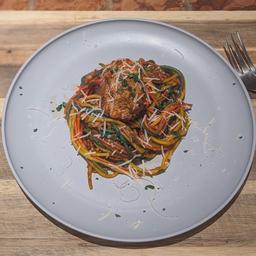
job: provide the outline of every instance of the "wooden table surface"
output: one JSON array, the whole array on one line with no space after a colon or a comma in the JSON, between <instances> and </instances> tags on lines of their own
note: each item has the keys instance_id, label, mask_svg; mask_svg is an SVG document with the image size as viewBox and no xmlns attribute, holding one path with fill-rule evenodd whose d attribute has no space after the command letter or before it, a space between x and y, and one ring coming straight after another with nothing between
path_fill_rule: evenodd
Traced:
<instances>
[{"instance_id":1,"label":"wooden table surface","mask_svg":"<svg viewBox=\"0 0 256 256\"><path fill-rule=\"evenodd\" d=\"M63 255L118 255L123 254L127 256L134 255L199 255L256 255L256 164L254 160L248 180L235 202L212 224L191 236L187 237L182 237L163 243L154 244L154 248L148 244L141 247L120 245L116 247L111 244L99 245L85 237L78 237L67 232L52 223L35 208L31 204L21 191L15 181L5 158L2 143L0 143L0 256L18 255L22 256L33 255ZM169 23L191 32L207 42L223 55L222 46L226 36L230 32L239 31L244 39L245 43L255 64L256 62L256 12L163 12L35 12L22 12L6 11L0 13L0 119L1 121L3 102L11 81L17 71L24 62L35 50L52 37L73 26L97 19L122 17L154 19ZM256 97L251 95L253 106L256 111Z\"/></svg>"}]
</instances>

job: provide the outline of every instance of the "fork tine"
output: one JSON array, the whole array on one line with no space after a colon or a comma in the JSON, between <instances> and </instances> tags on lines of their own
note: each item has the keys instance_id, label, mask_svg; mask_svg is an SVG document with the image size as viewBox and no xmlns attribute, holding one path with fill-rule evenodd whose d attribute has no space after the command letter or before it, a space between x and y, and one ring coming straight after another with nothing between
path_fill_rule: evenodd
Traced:
<instances>
[{"instance_id":1,"label":"fork tine","mask_svg":"<svg viewBox=\"0 0 256 256\"><path fill-rule=\"evenodd\" d=\"M225 53L229 61L229 62L232 66L232 67L236 69L236 67L233 62L232 57L231 57L228 49L227 42L225 42L225 45L223 47Z\"/></svg>"},{"instance_id":2,"label":"fork tine","mask_svg":"<svg viewBox=\"0 0 256 256\"><path fill-rule=\"evenodd\" d=\"M244 57L248 66L251 70L255 70L256 69L249 55L248 54L248 53L239 33L240 32L236 32L236 34L238 41L240 44L240 46L244 55Z\"/></svg>"},{"instance_id":3,"label":"fork tine","mask_svg":"<svg viewBox=\"0 0 256 256\"><path fill-rule=\"evenodd\" d=\"M226 44L231 60L232 58L231 64L237 71L243 74L244 73L243 69L240 64L238 60L238 56L237 58L235 51L231 45L228 41L228 39L226 40Z\"/></svg>"},{"instance_id":4,"label":"fork tine","mask_svg":"<svg viewBox=\"0 0 256 256\"><path fill-rule=\"evenodd\" d=\"M243 70L237 61L236 56L235 57L234 52L232 46L228 43L230 42L227 42L228 51L230 55L233 65L237 71L243 74Z\"/></svg>"},{"instance_id":5,"label":"fork tine","mask_svg":"<svg viewBox=\"0 0 256 256\"><path fill-rule=\"evenodd\" d=\"M223 47L226 55L229 61L233 68L240 72L240 69L237 65L231 52L230 51L228 44L228 42L226 41L224 46Z\"/></svg>"},{"instance_id":6,"label":"fork tine","mask_svg":"<svg viewBox=\"0 0 256 256\"><path fill-rule=\"evenodd\" d=\"M233 35L232 33L231 35L231 39L233 43L234 49L234 53L236 57L238 62L242 68L246 72L248 69L249 68L243 55L241 52L242 52L240 48Z\"/></svg>"}]
</instances>

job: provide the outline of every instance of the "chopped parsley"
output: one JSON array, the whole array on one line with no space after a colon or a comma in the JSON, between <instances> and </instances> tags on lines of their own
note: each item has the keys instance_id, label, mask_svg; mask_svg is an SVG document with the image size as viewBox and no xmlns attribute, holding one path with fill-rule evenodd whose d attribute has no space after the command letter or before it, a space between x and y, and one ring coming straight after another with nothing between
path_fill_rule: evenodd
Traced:
<instances>
[{"instance_id":1,"label":"chopped parsley","mask_svg":"<svg viewBox=\"0 0 256 256\"><path fill-rule=\"evenodd\" d=\"M168 103L169 102L164 101L160 102L160 104L156 107L160 110L163 110L166 106Z\"/></svg>"},{"instance_id":2,"label":"chopped parsley","mask_svg":"<svg viewBox=\"0 0 256 256\"><path fill-rule=\"evenodd\" d=\"M116 217L118 218L122 216L118 214L115 214L115 218Z\"/></svg>"},{"instance_id":3,"label":"chopped parsley","mask_svg":"<svg viewBox=\"0 0 256 256\"><path fill-rule=\"evenodd\" d=\"M171 134L172 135L176 137L180 137L180 136L179 132L176 131L172 131Z\"/></svg>"},{"instance_id":4,"label":"chopped parsley","mask_svg":"<svg viewBox=\"0 0 256 256\"><path fill-rule=\"evenodd\" d=\"M155 189L155 186L151 185L146 185L145 188L145 190L151 189L151 190Z\"/></svg>"},{"instance_id":5,"label":"chopped parsley","mask_svg":"<svg viewBox=\"0 0 256 256\"><path fill-rule=\"evenodd\" d=\"M184 153L186 153L190 150L183 150Z\"/></svg>"},{"instance_id":6,"label":"chopped parsley","mask_svg":"<svg viewBox=\"0 0 256 256\"><path fill-rule=\"evenodd\" d=\"M95 70L95 76L99 76L102 73L103 69ZM108 69L106 71L108 71ZM110 69L110 68L109 68Z\"/></svg>"},{"instance_id":7,"label":"chopped parsley","mask_svg":"<svg viewBox=\"0 0 256 256\"><path fill-rule=\"evenodd\" d=\"M38 130L38 128L36 128L32 130L34 131L32 132L37 132Z\"/></svg>"},{"instance_id":8,"label":"chopped parsley","mask_svg":"<svg viewBox=\"0 0 256 256\"><path fill-rule=\"evenodd\" d=\"M65 108L66 104L67 103L63 102L61 104L56 107L56 109L58 112L62 110L62 108Z\"/></svg>"},{"instance_id":9,"label":"chopped parsley","mask_svg":"<svg viewBox=\"0 0 256 256\"><path fill-rule=\"evenodd\" d=\"M127 76L132 79L136 82L137 82L141 79L139 79L139 74L137 73L131 73Z\"/></svg>"},{"instance_id":10,"label":"chopped parsley","mask_svg":"<svg viewBox=\"0 0 256 256\"><path fill-rule=\"evenodd\" d=\"M124 87L128 87L128 83L126 79L123 79L122 82L122 86Z\"/></svg>"},{"instance_id":11,"label":"chopped parsley","mask_svg":"<svg viewBox=\"0 0 256 256\"><path fill-rule=\"evenodd\" d=\"M130 87L128 87L128 89L130 93L131 96L134 97L135 97L135 93L134 89L133 89Z\"/></svg>"}]
</instances>

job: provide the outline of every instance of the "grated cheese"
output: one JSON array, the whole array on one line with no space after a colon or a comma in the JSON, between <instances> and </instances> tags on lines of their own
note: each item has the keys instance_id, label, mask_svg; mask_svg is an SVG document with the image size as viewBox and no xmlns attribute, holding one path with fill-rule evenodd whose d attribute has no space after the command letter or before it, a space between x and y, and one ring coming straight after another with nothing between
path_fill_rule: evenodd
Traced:
<instances>
[{"instance_id":1,"label":"grated cheese","mask_svg":"<svg viewBox=\"0 0 256 256\"><path fill-rule=\"evenodd\" d=\"M134 178L131 166L129 164L128 168L130 175L129 175L133 180Z\"/></svg>"},{"instance_id":2,"label":"grated cheese","mask_svg":"<svg viewBox=\"0 0 256 256\"><path fill-rule=\"evenodd\" d=\"M148 135L146 129L144 129L144 136L148 144L149 140Z\"/></svg>"},{"instance_id":3,"label":"grated cheese","mask_svg":"<svg viewBox=\"0 0 256 256\"><path fill-rule=\"evenodd\" d=\"M83 154L85 155L89 155L96 154L96 152L94 151L90 151L86 153Z\"/></svg>"},{"instance_id":4,"label":"grated cheese","mask_svg":"<svg viewBox=\"0 0 256 256\"><path fill-rule=\"evenodd\" d=\"M157 110L155 110L152 114L148 120L151 121L156 114L157 112Z\"/></svg>"},{"instance_id":5,"label":"grated cheese","mask_svg":"<svg viewBox=\"0 0 256 256\"><path fill-rule=\"evenodd\" d=\"M138 101L144 96L142 93L141 96L136 100Z\"/></svg>"},{"instance_id":6,"label":"grated cheese","mask_svg":"<svg viewBox=\"0 0 256 256\"><path fill-rule=\"evenodd\" d=\"M89 99L85 101L87 102L93 102L101 100L97 98L95 99Z\"/></svg>"},{"instance_id":7,"label":"grated cheese","mask_svg":"<svg viewBox=\"0 0 256 256\"><path fill-rule=\"evenodd\" d=\"M136 92L135 98L134 96L133 102L136 103L137 101L138 94Z\"/></svg>"},{"instance_id":8,"label":"grated cheese","mask_svg":"<svg viewBox=\"0 0 256 256\"><path fill-rule=\"evenodd\" d=\"M77 153L78 154L81 147L82 146L79 146L76 151Z\"/></svg>"},{"instance_id":9,"label":"grated cheese","mask_svg":"<svg viewBox=\"0 0 256 256\"><path fill-rule=\"evenodd\" d=\"M151 176L153 174L151 170L148 170L148 172Z\"/></svg>"},{"instance_id":10,"label":"grated cheese","mask_svg":"<svg viewBox=\"0 0 256 256\"><path fill-rule=\"evenodd\" d=\"M132 229L136 230L139 226L143 224L143 221L139 220L135 221L134 224L133 222L131 226L132 228Z\"/></svg>"},{"instance_id":11,"label":"grated cheese","mask_svg":"<svg viewBox=\"0 0 256 256\"><path fill-rule=\"evenodd\" d=\"M173 115L174 115L178 118L183 122L185 122L185 119L181 116L175 112L172 111L171 113L173 113Z\"/></svg>"},{"instance_id":12,"label":"grated cheese","mask_svg":"<svg viewBox=\"0 0 256 256\"><path fill-rule=\"evenodd\" d=\"M88 133L84 135L73 139L72 141L74 141L84 138L88 137L91 133L91 131L88 132ZM78 135L74 136L75 137Z\"/></svg>"},{"instance_id":13,"label":"grated cheese","mask_svg":"<svg viewBox=\"0 0 256 256\"><path fill-rule=\"evenodd\" d=\"M114 150L111 155L113 156L117 151L118 150Z\"/></svg>"},{"instance_id":14,"label":"grated cheese","mask_svg":"<svg viewBox=\"0 0 256 256\"><path fill-rule=\"evenodd\" d=\"M99 118L101 114L97 114L95 118L93 119L92 123L93 123Z\"/></svg>"},{"instance_id":15,"label":"grated cheese","mask_svg":"<svg viewBox=\"0 0 256 256\"><path fill-rule=\"evenodd\" d=\"M74 116L79 114L80 113L77 112L69 114L69 116Z\"/></svg>"},{"instance_id":16,"label":"grated cheese","mask_svg":"<svg viewBox=\"0 0 256 256\"><path fill-rule=\"evenodd\" d=\"M165 157L164 148L162 144L161 146L161 151L163 158Z\"/></svg>"},{"instance_id":17,"label":"grated cheese","mask_svg":"<svg viewBox=\"0 0 256 256\"><path fill-rule=\"evenodd\" d=\"M144 77L144 79L152 81L153 80L158 80L159 81L161 79L154 77Z\"/></svg>"},{"instance_id":18,"label":"grated cheese","mask_svg":"<svg viewBox=\"0 0 256 256\"><path fill-rule=\"evenodd\" d=\"M178 122L172 126L168 125L171 131L176 128L179 124Z\"/></svg>"},{"instance_id":19,"label":"grated cheese","mask_svg":"<svg viewBox=\"0 0 256 256\"><path fill-rule=\"evenodd\" d=\"M71 103L73 108L78 112L79 112L79 111L76 106L75 107L73 100Z\"/></svg>"},{"instance_id":20,"label":"grated cheese","mask_svg":"<svg viewBox=\"0 0 256 256\"><path fill-rule=\"evenodd\" d=\"M103 136L105 136L106 128L106 120L104 120L103 129Z\"/></svg>"},{"instance_id":21,"label":"grated cheese","mask_svg":"<svg viewBox=\"0 0 256 256\"><path fill-rule=\"evenodd\" d=\"M149 82L145 83L155 90L161 92L161 90L154 86L151 82L150 80Z\"/></svg>"},{"instance_id":22,"label":"grated cheese","mask_svg":"<svg viewBox=\"0 0 256 256\"><path fill-rule=\"evenodd\" d=\"M145 176L145 163L143 159L142 160L142 164L143 176Z\"/></svg>"},{"instance_id":23,"label":"grated cheese","mask_svg":"<svg viewBox=\"0 0 256 256\"><path fill-rule=\"evenodd\" d=\"M141 122L141 128L145 120L146 116L146 115L145 113Z\"/></svg>"},{"instance_id":24,"label":"grated cheese","mask_svg":"<svg viewBox=\"0 0 256 256\"><path fill-rule=\"evenodd\" d=\"M141 142L143 147L145 148L144 144L145 144L149 146L151 145L147 142L143 140L139 137L138 138Z\"/></svg>"}]
</instances>

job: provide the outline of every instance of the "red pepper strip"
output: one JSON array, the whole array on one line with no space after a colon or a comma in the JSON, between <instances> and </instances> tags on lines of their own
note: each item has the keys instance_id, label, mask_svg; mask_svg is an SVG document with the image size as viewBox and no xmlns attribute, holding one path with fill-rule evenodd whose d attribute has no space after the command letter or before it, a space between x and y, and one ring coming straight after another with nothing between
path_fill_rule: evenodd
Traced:
<instances>
[{"instance_id":1,"label":"red pepper strip","mask_svg":"<svg viewBox=\"0 0 256 256\"><path fill-rule=\"evenodd\" d=\"M82 128L81 123L80 114L78 114L75 121L74 126L74 131L76 136L77 134L77 138L74 138L78 140L78 141L83 147L88 148L87 146L88 146L86 142L83 138L79 138L81 135L82 137L83 132L82 134Z\"/></svg>"},{"instance_id":2,"label":"red pepper strip","mask_svg":"<svg viewBox=\"0 0 256 256\"><path fill-rule=\"evenodd\" d=\"M92 79L89 84L93 83L94 84L95 84L99 86L101 84L102 80L101 78L94 78L96 79Z\"/></svg>"}]
</instances>

